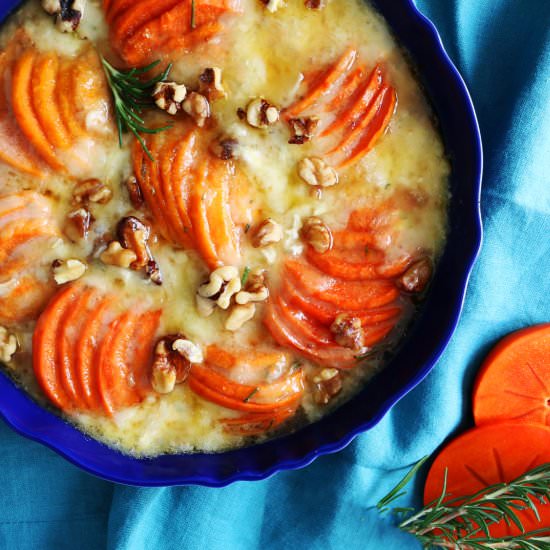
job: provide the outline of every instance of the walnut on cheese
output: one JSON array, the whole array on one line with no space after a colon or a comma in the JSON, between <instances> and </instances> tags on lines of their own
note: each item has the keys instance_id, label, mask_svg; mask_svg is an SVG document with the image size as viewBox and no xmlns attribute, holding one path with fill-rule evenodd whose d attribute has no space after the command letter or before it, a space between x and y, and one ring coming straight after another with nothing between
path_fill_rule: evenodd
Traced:
<instances>
[{"instance_id":1,"label":"walnut on cheese","mask_svg":"<svg viewBox=\"0 0 550 550\"><path fill-rule=\"evenodd\" d=\"M83 276L87 269L87 264L81 260L75 259L70 259L64 260L56 259L52 264L53 276L56 283L60 285L79 279Z\"/></svg>"},{"instance_id":2,"label":"walnut on cheese","mask_svg":"<svg viewBox=\"0 0 550 550\"><path fill-rule=\"evenodd\" d=\"M224 310L228 309L233 296L241 290L241 281L238 269L233 266L224 266L215 270L211 273L208 281L199 286L197 293L197 309L201 312L201 306L198 305L204 302L199 298L206 299ZM207 311L203 304L202 311ZM213 306L210 313L214 310Z\"/></svg>"},{"instance_id":3,"label":"walnut on cheese","mask_svg":"<svg viewBox=\"0 0 550 550\"><path fill-rule=\"evenodd\" d=\"M240 305L244 305L253 302L264 302L269 296L269 290L265 283L265 273L263 269L257 269L250 272L245 284L245 288L235 295L235 302Z\"/></svg>"},{"instance_id":4,"label":"walnut on cheese","mask_svg":"<svg viewBox=\"0 0 550 550\"><path fill-rule=\"evenodd\" d=\"M187 87L183 84L178 84L175 82L158 82L155 87L152 94L154 100L157 107L171 115L176 115L183 107L183 103L187 95Z\"/></svg>"},{"instance_id":5,"label":"walnut on cheese","mask_svg":"<svg viewBox=\"0 0 550 550\"><path fill-rule=\"evenodd\" d=\"M214 101L223 98L227 96L222 83L222 72L220 68L216 67L211 67L205 69L199 77L199 93L204 96L210 101Z\"/></svg>"},{"instance_id":6,"label":"walnut on cheese","mask_svg":"<svg viewBox=\"0 0 550 550\"><path fill-rule=\"evenodd\" d=\"M119 241L111 241L105 250L101 253L100 258L101 261L106 264L124 268L129 268L131 264L137 260L137 256L133 250L123 248Z\"/></svg>"},{"instance_id":7,"label":"walnut on cheese","mask_svg":"<svg viewBox=\"0 0 550 550\"><path fill-rule=\"evenodd\" d=\"M246 110L246 120L250 126L257 128L265 128L274 124L279 120L279 110L263 98L259 97L252 100L248 103Z\"/></svg>"},{"instance_id":8,"label":"walnut on cheese","mask_svg":"<svg viewBox=\"0 0 550 550\"><path fill-rule=\"evenodd\" d=\"M305 219L300 232L302 239L314 249L317 253L324 253L332 248L333 240L331 231L328 227L319 217L312 216Z\"/></svg>"},{"instance_id":9,"label":"walnut on cheese","mask_svg":"<svg viewBox=\"0 0 550 550\"><path fill-rule=\"evenodd\" d=\"M196 344L187 339L181 334L174 334L162 337L157 343L154 353L153 364L151 370L151 383L153 388L157 393L166 394L172 392L176 384L185 381L187 377L192 364L197 363L202 363L204 359L202 349Z\"/></svg>"},{"instance_id":10,"label":"walnut on cheese","mask_svg":"<svg viewBox=\"0 0 550 550\"><path fill-rule=\"evenodd\" d=\"M76 31L83 17L86 3L86 0L42 0L42 8L50 15L55 16L55 23L57 28L62 32L72 32Z\"/></svg>"},{"instance_id":11,"label":"walnut on cheese","mask_svg":"<svg viewBox=\"0 0 550 550\"><path fill-rule=\"evenodd\" d=\"M17 338L15 334L9 332L7 328L0 326L0 361L6 363L10 362L18 347L18 342Z\"/></svg>"},{"instance_id":12,"label":"walnut on cheese","mask_svg":"<svg viewBox=\"0 0 550 550\"><path fill-rule=\"evenodd\" d=\"M281 241L283 237L283 230L281 225L271 218L265 218L252 234L252 243L255 248L263 247Z\"/></svg>"},{"instance_id":13,"label":"walnut on cheese","mask_svg":"<svg viewBox=\"0 0 550 550\"><path fill-rule=\"evenodd\" d=\"M334 168L325 163L322 159L315 157L302 159L298 164L298 174L303 181L312 186L323 187L327 187L332 186L338 183L338 175Z\"/></svg>"},{"instance_id":14,"label":"walnut on cheese","mask_svg":"<svg viewBox=\"0 0 550 550\"><path fill-rule=\"evenodd\" d=\"M206 121L211 115L210 105L208 99L204 96L196 92L190 92L182 103L183 109L187 114L193 118L198 127L203 127Z\"/></svg>"},{"instance_id":15,"label":"walnut on cheese","mask_svg":"<svg viewBox=\"0 0 550 550\"><path fill-rule=\"evenodd\" d=\"M90 203L107 204L111 199L113 194L111 188L96 178L84 180L77 184L73 192L72 204L77 205Z\"/></svg>"}]
</instances>

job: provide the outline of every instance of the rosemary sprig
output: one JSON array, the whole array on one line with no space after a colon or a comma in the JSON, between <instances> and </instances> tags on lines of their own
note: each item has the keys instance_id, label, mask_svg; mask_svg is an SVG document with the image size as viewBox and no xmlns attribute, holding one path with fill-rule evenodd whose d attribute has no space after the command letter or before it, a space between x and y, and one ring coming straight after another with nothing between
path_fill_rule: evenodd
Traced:
<instances>
[{"instance_id":1,"label":"rosemary sprig","mask_svg":"<svg viewBox=\"0 0 550 550\"><path fill-rule=\"evenodd\" d=\"M490 550L494 549L521 550L548 550L550 546L550 527L526 532L517 513L518 511L531 509L539 520L538 505L550 505L550 462L533 469L509 483L498 483L485 488L472 495L448 499L445 474L441 495L417 512L409 508L396 508L392 509L400 516L399 528L417 538L425 549L437 547L458 550ZM381 512L388 510L388 505L404 494L403 489L426 461L426 456L411 469L405 477L384 497L376 505ZM504 520L509 525L514 524L522 531L521 535L497 538L491 536L489 526Z\"/></svg>"},{"instance_id":2,"label":"rosemary sprig","mask_svg":"<svg viewBox=\"0 0 550 550\"><path fill-rule=\"evenodd\" d=\"M251 270L249 266L245 266L241 279L241 285L244 287L249 277L250 272Z\"/></svg>"},{"instance_id":3,"label":"rosemary sprig","mask_svg":"<svg viewBox=\"0 0 550 550\"><path fill-rule=\"evenodd\" d=\"M155 134L168 129L172 126L170 125L154 128L148 128L142 116L144 110L153 106L152 92L157 83L166 80L172 66L170 63L163 72L152 78L147 80L140 78L159 64L158 60L143 68L135 68L125 71L114 68L103 56L101 60L113 98L116 119L119 136L119 145L122 146L122 134L130 130L135 136L150 159L154 160L143 139L140 134Z\"/></svg>"},{"instance_id":4,"label":"rosemary sprig","mask_svg":"<svg viewBox=\"0 0 550 550\"><path fill-rule=\"evenodd\" d=\"M196 10L195 5L195 0L191 0L191 12L190 25L191 29L195 29L196 27L196 23L195 19L196 15L195 14Z\"/></svg>"}]
</instances>

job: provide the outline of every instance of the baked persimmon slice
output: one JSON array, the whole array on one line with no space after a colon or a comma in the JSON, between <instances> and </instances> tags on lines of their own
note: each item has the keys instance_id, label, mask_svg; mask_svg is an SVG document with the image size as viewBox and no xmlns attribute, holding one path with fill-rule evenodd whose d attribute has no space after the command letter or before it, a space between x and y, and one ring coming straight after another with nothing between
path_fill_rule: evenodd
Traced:
<instances>
[{"instance_id":1,"label":"baked persimmon slice","mask_svg":"<svg viewBox=\"0 0 550 550\"><path fill-rule=\"evenodd\" d=\"M481 425L505 421L517 421L550 425L550 324L546 323L517 331L504 338L494 347L485 360L479 372L475 383L473 395L473 411L476 424Z\"/></svg>"},{"instance_id":2,"label":"baked persimmon slice","mask_svg":"<svg viewBox=\"0 0 550 550\"><path fill-rule=\"evenodd\" d=\"M110 39L113 47L126 63L133 66L143 66L151 61L152 57L177 51L189 50L213 37L222 30L221 17L229 13L238 13L242 10L240 0L166 0L139 0L131 2L124 0L103 1L110 29Z\"/></svg>"},{"instance_id":3,"label":"baked persimmon slice","mask_svg":"<svg viewBox=\"0 0 550 550\"><path fill-rule=\"evenodd\" d=\"M550 427L535 424L503 422L474 428L460 435L443 448L436 458L429 471L424 490L424 503L428 504L441 496L446 471L446 488L447 496L444 501L474 494L492 484L512 481L533 468L550 462ZM526 531L549 527L550 523L550 505L537 503L541 521L538 521L532 510L514 510ZM490 526L489 530L492 537L499 537L522 534L519 528L513 524L508 526L504 520ZM480 531L480 537L485 535Z\"/></svg>"},{"instance_id":4,"label":"baked persimmon slice","mask_svg":"<svg viewBox=\"0 0 550 550\"><path fill-rule=\"evenodd\" d=\"M33 335L33 367L36 378L40 386L50 401L59 408L65 411L69 411L73 409L74 404L66 390L62 381L58 356L58 344L63 335L60 331L64 319L73 308L81 294L82 288L78 285L68 285L56 294L38 320Z\"/></svg>"},{"instance_id":5,"label":"baked persimmon slice","mask_svg":"<svg viewBox=\"0 0 550 550\"><path fill-rule=\"evenodd\" d=\"M118 410L139 403L148 392L149 386L148 368L150 364L153 347L160 317L160 311L149 311L141 313L133 309L129 309L117 317L110 325L99 351L98 376L100 397L106 413L111 416Z\"/></svg>"},{"instance_id":6,"label":"baked persimmon slice","mask_svg":"<svg viewBox=\"0 0 550 550\"><path fill-rule=\"evenodd\" d=\"M313 83L302 97L297 101L285 109L284 115L287 119L298 116L310 108L321 99L336 91L339 85L343 83L345 76L349 71L357 59L357 50L352 47L348 47L336 62L325 70Z\"/></svg>"},{"instance_id":7,"label":"baked persimmon slice","mask_svg":"<svg viewBox=\"0 0 550 550\"><path fill-rule=\"evenodd\" d=\"M258 413L272 413L279 410L295 407L301 398L304 390L304 374L301 368L294 372L290 372L272 383L264 382L255 385L236 382L221 374L209 366L196 364L191 369L188 379L189 388L203 398L226 408L238 411Z\"/></svg>"}]
</instances>

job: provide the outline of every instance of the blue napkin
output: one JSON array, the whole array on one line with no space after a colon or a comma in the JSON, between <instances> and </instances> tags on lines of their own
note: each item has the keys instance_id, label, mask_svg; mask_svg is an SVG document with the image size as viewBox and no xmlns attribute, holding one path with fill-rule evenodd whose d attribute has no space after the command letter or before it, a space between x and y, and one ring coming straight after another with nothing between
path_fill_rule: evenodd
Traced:
<instances>
[{"instance_id":1,"label":"blue napkin","mask_svg":"<svg viewBox=\"0 0 550 550\"><path fill-rule=\"evenodd\" d=\"M515 329L550 319L550 2L537 0L418 0L419 7L435 22L450 53L467 81L477 108L484 139L486 165L482 205L485 228L485 245L472 277L461 322L445 354L428 378L401 402L373 429L336 455L320 458L305 470L281 473L263 482L237 483L221 490L197 487L162 489L140 489L117 486L87 476L45 448L19 437L0 424L0 548L41 549L98 549L106 547L119 550L206 548L210 550L322 548L405 550L420 548L415 540L395 529L390 516L382 518L371 508L421 456L434 452L446 439L471 424L470 393L473 378L483 356L500 337ZM412 492L401 502L406 505L420 500L422 480L418 479Z\"/></svg>"}]
</instances>

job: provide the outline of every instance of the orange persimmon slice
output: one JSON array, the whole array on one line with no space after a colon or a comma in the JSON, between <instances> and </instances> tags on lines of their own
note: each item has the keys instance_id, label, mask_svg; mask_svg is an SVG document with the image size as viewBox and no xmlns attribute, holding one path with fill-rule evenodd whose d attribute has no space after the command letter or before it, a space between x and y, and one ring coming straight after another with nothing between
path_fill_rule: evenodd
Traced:
<instances>
[{"instance_id":1,"label":"orange persimmon slice","mask_svg":"<svg viewBox=\"0 0 550 550\"><path fill-rule=\"evenodd\" d=\"M60 379L65 392L72 402L76 409L84 409L86 405L85 399L83 399L77 374L76 357L77 357L75 349L79 334L86 320L90 304L95 297L96 291L91 288L85 288L75 300L60 320L58 336L56 361Z\"/></svg>"},{"instance_id":2,"label":"orange persimmon slice","mask_svg":"<svg viewBox=\"0 0 550 550\"><path fill-rule=\"evenodd\" d=\"M48 140L37 118L32 98L32 77L37 56L36 52L32 49L28 49L23 52L19 58L15 60L12 75L12 88L11 103L15 117L20 128L23 133L50 167L61 172L64 172L64 166L58 159L55 153L52 145Z\"/></svg>"},{"instance_id":3,"label":"orange persimmon slice","mask_svg":"<svg viewBox=\"0 0 550 550\"><path fill-rule=\"evenodd\" d=\"M261 383L257 385L243 384L234 381L206 366L194 364L189 374L188 382L190 389L205 399L226 408L245 412L268 413L296 406L304 392L304 374L302 369L290 372L282 378L271 383Z\"/></svg>"},{"instance_id":4,"label":"orange persimmon slice","mask_svg":"<svg viewBox=\"0 0 550 550\"><path fill-rule=\"evenodd\" d=\"M353 65L357 57L357 50L349 46L335 64L330 66L318 79L313 86L311 86L303 97L285 110L284 114L286 118L295 117L302 113L323 97L335 90L341 82L342 78L346 75Z\"/></svg>"},{"instance_id":5,"label":"orange persimmon slice","mask_svg":"<svg viewBox=\"0 0 550 550\"><path fill-rule=\"evenodd\" d=\"M521 423L500 423L473 428L453 440L439 453L429 471L424 490L424 503L427 504L439 498L442 490L446 469L448 474L446 488L448 496L445 500L471 495L490 485L501 482L509 482L535 467L550 462L550 428L542 425ZM540 523L531 510L515 511L526 531L544 528L550 526L550 504L541 505L536 502L541 519ZM508 525L503 521L489 527L491 536L496 537L511 535L518 535L522 532L514 524Z\"/></svg>"},{"instance_id":6,"label":"orange persimmon slice","mask_svg":"<svg viewBox=\"0 0 550 550\"><path fill-rule=\"evenodd\" d=\"M477 376L473 394L473 406L474 418L477 425L506 421L517 421L550 425L550 322L520 330L507 336L494 347L485 360Z\"/></svg>"},{"instance_id":7,"label":"orange persimmon slice","mask_svg":"<svg viewBox=\"0 0 550 550\"><path fill-rule=\"evenodd\" d=\"M99 410L102 406L101 397L99 392L98 369L100 358L99 350L114 316L111 310L113 302L113 297L106 297L99 300L88 314L81 328L80 335L76 343L75 357L76 363L76 374L87 409L94 411Z\"/></svg>"},{"instance_id":8,"label":"orange persimmon slice","mask_svg":"<svg viewBox=\"0 0 550 550\"><path fill-rule=\"evenodd\" d=\"M46 395L55 405L63 410L70 410L73 406L72 400L65 389L61 379L57 356L58 343L61 336L59 328L64 318L74 305L81 294L81 287L77 285L69 285L58 293L50 302L38 321L33 334L33 367L37 381Z\"/></svg>"}]
</instances>

